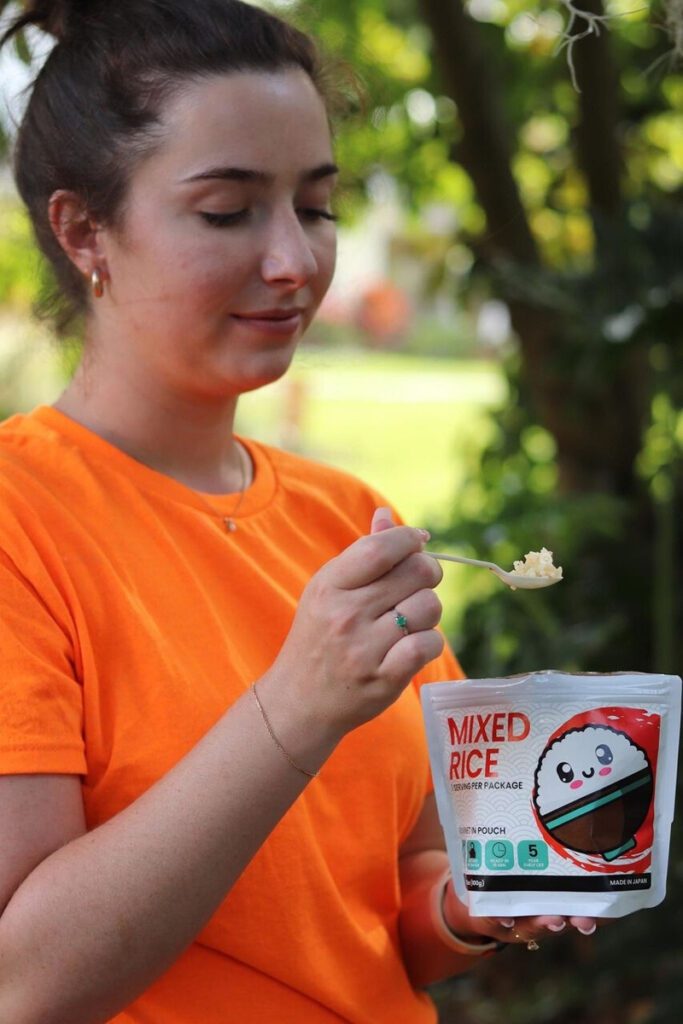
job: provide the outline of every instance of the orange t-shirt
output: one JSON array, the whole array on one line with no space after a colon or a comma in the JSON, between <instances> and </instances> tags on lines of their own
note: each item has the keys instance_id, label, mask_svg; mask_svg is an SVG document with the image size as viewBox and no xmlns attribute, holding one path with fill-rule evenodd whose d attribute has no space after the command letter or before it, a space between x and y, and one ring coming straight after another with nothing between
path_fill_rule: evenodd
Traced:
<instances>
[{"instance_id":1,"label":"orange t-shirt","mask_svg":"<svg viewBox=\"0 0 683 1024\"><path fill-rule=\"evenodd\" d=\"M27 415L14 416L0 425L0 773L79 773L88 828L94 828L128 806L186 754L241 694L270 666L288 632L300 594L312 573L368 530L372 512L383 499L350 475L247 440L256 474L236 513L237 531L228 534L221 517L233 515L237 497L203 495L148 468L49 406ZM114 1020L118 1024L246 1024L274 1020L281 1024L432 1024L437 1016L427 994L412 989L401 961L397 925L400 903L397 850L415 823L429 785L429 763L417 692L419 683L462 675L449 651L425 668L395 704L376 719L348 734L262 847L194 943L158 981Z\"/></svg>"}]
</instances>

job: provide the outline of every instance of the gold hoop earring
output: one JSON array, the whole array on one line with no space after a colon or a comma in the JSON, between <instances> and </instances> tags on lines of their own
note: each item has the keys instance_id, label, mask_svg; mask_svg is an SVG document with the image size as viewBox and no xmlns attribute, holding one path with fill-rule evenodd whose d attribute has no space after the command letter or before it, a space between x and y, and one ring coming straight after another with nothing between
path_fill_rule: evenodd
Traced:
<instances>
[{"instance_id":1,"label":"gold hoop earring","mask_svg":"<svg viewBox=\"0 0 683 1024\"><path fill-rule=\"evenodd\" d=\"M102 297L104 293L104 286L102 274L99 268L95 267L91 274L91 287L93 296L97 299Z\"/></svg>"}]
</instances>

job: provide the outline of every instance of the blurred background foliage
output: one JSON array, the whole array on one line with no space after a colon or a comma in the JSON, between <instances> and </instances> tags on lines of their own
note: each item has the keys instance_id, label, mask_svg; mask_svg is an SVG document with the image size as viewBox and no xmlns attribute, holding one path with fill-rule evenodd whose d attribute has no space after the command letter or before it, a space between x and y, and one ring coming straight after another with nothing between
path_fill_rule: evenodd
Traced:
<instances>
[{"instance_id":1,"label":"blurred background foliage","mask_svg":"<svg viewBox=\"0 0 683 1024\"><path fill-rule=\"evenodd\" d=\"M431 524L436 543L505 564L542 544L554 550L565 569L565 582L546 592L512 593L481 573L462 571L464 610L451 638L470 677L538 669L680 671L683 651L683 604L681 596L683 451L683 71L674 51L670 19L683 5L633 0L468 0L283 0L269 4L314 32L335 60L353 113L337 126L337 155L344 172L342 215L346 224L362 223L379 173L390 176L408 218L397 242L397 255L419 264L425 302L446 292L466 311L493 299L506 305L513 329L510 342L488 357L500 361L508 386L481 445L474 445L447 519ZM603 929L591 941L572 935L545 943L538 954L515 949L434 990L443 1023L674 1024L683 1019L683 829L674 824L669 896L662 906ZM37 271L28 236L10 208L0 211L8 227L0 244L0 303L27 308L35 294ZM401 347L447 354L449 339L415 331ZM461 326L449 338L458 354L473 355ZM364 100L358 101L353 75L364 83ZM568 6L587 14L570 24Z\"/></svg>"},{"instance_id":2,"label":"blurred background foliage","mask_svg":"<svg viewBox=\"0 0 683 1024\"><path fill-rule=\"evenodd\" d=\"M574 81L567 60L555 52L568 25L566 4L489 0L339 0L301 10L301 18L362 73L372 98L371 115L339 136L343 163L362 182L375 162L390 169L418 223L430 203L448 204L453 214L453 232L421 257L433 261L432 284L446 281L465 305L487 294L507 303L516 337L504 360L509 387L490 441L453 498L451 522L436 536L464 551L508 565L522 552L545 545L559 554L567 580L549 592L520 596L472 573L465 613L454 644L470 677L538 669L680 671L683 649L681 584L683 459L683 80L665 27L667 9L658 4L585 0L574 5L605 21L574 21L573 32L596 31L570 42ZM478 1024L490 1021L659 1024L683 1018L682 828L675 825L669 896L664 906L606 928L591 942L568 936L533 955L517 950L483 964L477 973L436 990L444 1021Z\"/></svg>"},{"instance_id":3,"label":"blurred background foliage","mask_svg":"<svg viewBox=\"0 0 683 1024\"><path fill-rule=\"evenodd\" d=\"M350 215L363 216L363 188L375 166L386 168L399 183L402 202L415 214L414 243L423 263L433 262L426 286L449 287L465 305L491 294L506 302L517 337L506 356L510 393L498 416L496 434L455 499L448 540L501 560L504 564L542 539L567 562L568 583L525 605L491 583L470 606L458 647L470 674L524 670L541 664L577 668L625 667L674 671L681 666L683 613L679 589L683 366L683 208L683 75L665 26L668 10L665 4L586 0L573 6L596 18L593 33L572 43L575 84L564 54L556 52L568 25L566 3L525 0L329 0L316 4L287 4L287 9L357 70L367 87L370 107L340 130L337 147L349 179ZM419 227L434 204L450 208L453 229L442 238L420 236ZM579 19L573 31L582 34L591 23Z\"/></svg>"}]
</instances>

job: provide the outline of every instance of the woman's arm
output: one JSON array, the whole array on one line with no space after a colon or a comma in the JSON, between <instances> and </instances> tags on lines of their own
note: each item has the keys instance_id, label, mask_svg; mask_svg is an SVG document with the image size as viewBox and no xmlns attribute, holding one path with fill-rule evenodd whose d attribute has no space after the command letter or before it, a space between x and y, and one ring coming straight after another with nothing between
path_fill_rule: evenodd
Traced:
<instances>
[{"instance_id":1,"label":"woman's arm","mask_svg":"<svg viewBox=\"0 0 683 1024\"><path fill-rule=\"evenodd\" d=\"M3 838L29 822L34 808L16 806L0 833L0 892L10 895L9 877L22 878L0 916L0 1020L20 1024L96 1024L109 1020L155 981L193 941L309 779L289 762L270 736L252 693L244 694L183 759L125 810L92 831L75 837L37 863L36 858L21 871L3 852ZM279 742L297 764L312 771L322 764L346 732L379 713L397 698L416 671L439 654L444 643L434 629L440 614L430 589L441 577L432 560L421 553L425 538L415 529L401 527L361 539L318 572L302 595L293 626L273 666L258 683L258 693ZM403 637L393 620L395 604L410 599L412 620L424 623L419 631Z\"/></svg>"},{"instance_id":2,"label":"woman's arm","mask_svg":"<svg viewBox=\"0 0 683 1024\"><path fill-rule=\"evenodd\" d=\"M41 862L17 889L0 917L0 1020L20 1024L96 1024L107 1021L137 997L171 965L205 925L249 861L306 784L305 776L288 765L268 734L252 696L247 693L174 768L131 805L101 826L68 843ZM320 737L320 729L302 719L300 743L291 745L301 762L314 768L322 763L335 744Z\"/></svg>"}]
</instances>

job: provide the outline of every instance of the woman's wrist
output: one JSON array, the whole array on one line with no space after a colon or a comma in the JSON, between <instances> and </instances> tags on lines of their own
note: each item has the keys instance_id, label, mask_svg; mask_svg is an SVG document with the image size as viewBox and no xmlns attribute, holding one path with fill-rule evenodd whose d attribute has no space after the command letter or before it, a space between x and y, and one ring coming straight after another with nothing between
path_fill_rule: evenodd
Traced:
<instances>
[{"instance_id":1,"label":"woman's wrist","mask_svg":"<svg viewBox=\"0 0 683 1024\"><path fill-rule=\"evenodd\" d=\"M259 713L271 736L277 736L276 745L287 753L282 755L307 775L315 775L336 747L341 737L307 702L292 695L283 674L273 667L250 687L258 698Z\"/></svg>"},{"instance_id":2,"label":"woman's wrist","mask_svg":"<svg viewBox=\"0 0 683 1024\"><path fill-rule=\"evenodd\" d=\"M267 730L273 742L280 751L289 764L301 774L309 778L315 778L318 774L318 770L312 771L296 762L279 740L272 726L258 695L257 688L257 684L253 682L251 690L255 701Z\"/></svg>"},{"instance_id":3,"label":"woman's wrist","mask_svg":"<svg viewBox=\"0 0 683 1024\"><path fill-rule=\"evenodd\" d=\"M446 945L454 951L470 956L483 956L498 952L508 944L480 934L469 933L446 916L446 902L448 887L451 880L451 872L447 869L432 888L431 899L431 919L435 931L442 941Z\"/></svg>"}]
</instances>

